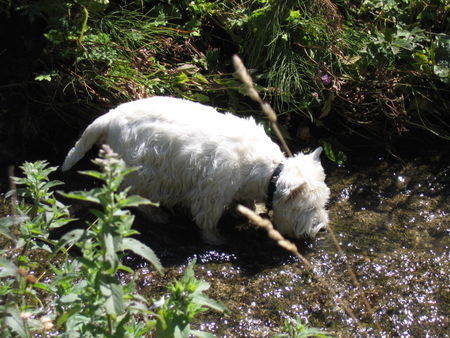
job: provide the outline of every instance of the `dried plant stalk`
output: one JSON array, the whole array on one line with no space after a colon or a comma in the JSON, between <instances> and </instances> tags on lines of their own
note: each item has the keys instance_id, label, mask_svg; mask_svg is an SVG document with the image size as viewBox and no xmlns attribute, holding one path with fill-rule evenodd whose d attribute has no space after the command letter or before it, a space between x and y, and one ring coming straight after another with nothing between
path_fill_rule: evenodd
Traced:
<instances>
[{"instance_id":1,"label":"dried plant stalk","mask_svg":"<svg viewBox=\"0 0 450 338\"><path fill-rule=\"evenodd\" d=\"M360 325L359 321L346 301L340 298L332 285L324 278L315 272L312 265L298 250L295 244L284 238L273 226L270 220L262 218L252 210L239 204L236 209L254 224L263 228L267 231L269 237L277 242L278 245L290 252L300 259L307 269L312 272L322 285L325 286L334 299L338 300L341 306L344 310L354 321L359 327Z\"/></svg>"},{"instance_id":2,"label":"dried plant stalk","mask_svg":"<svg viewBox=\"0 0 450 338\"><path fill-rule=\"evenodd\" d=\"M254 87L252 79L242 61L237 55L233 55L233 64L235 69L235 73L236 77L242 81L244 85L245 91L249 97L260 105L261 109L266 115L269 120L276 135L280 141L285 152L291 157L293 156L278 126L277 121L277 115L270 105L262 100L260 96Z\"/></svg>"},{"instance_id":3,"label":"dried plant stalk","mask_svg":"<svg viewBox=\"0 0 450 338\"><path fill-rule=\"evenodd\" d=\"M277 125L277 114L268 103L263 101L254 87L253 81L242 61L237 55L233 55L233 62L236 77L243 82L246 94L253 100L258 103L270 122L275 133L288 156L292 157L292 153L289 148ZM314 271L312 265L304 256L299 253L295 244L285 239L279 232L275 230L272 224L269 220L262 218L251 210L243 206L239 205L238 210L252 222L257 225L266 229L268 233L269 237L277 241L278 245L284 248L299 258L309 270ZM351 267L346 260L346 265L351 277L366 308L371 315L377 329L381 334L382 330L373 310L369 303L361 285ZM320 276L316 274L316 276L324 285L328 287L330 291L340 302L345 311L350 315L359 326L359 322L346 302L338 297L334 289L327 281ZM334 231L330 225L329 232L340 254L344 256L344 253L336 238ZM328 0L323 0L324 4L333 4Z\"/></svg>"}]
</instances>

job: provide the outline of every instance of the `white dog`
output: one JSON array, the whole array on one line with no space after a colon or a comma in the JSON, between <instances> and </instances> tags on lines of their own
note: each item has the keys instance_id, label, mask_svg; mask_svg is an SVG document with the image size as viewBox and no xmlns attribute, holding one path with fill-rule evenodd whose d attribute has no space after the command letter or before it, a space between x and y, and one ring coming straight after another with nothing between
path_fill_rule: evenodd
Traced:
<instances>
[{"instance_id":1,"label":"white dog","mask_svg":"<svg viewBox=\"0 0 450 338\"><path fill-rule=\"evenodd\" d=\"M123 158L127 165L141 168L127 177L125 184L131 186L133 192L156 202L170 209L180 205L188 209L201 230L205 241L214 244L221 242L217 224L223 212L234 202L264 202L273 209L273 221L279 232L289 237L298 238L304 236L314 237L318 231L325 228L328 222L328 215L325 207L331 193L324 182L325 175L319 159L322 148L317 148L313 153L306 155L301 153L291 158L286 158L278 146L266 134L262 126L256 124L253 118L239 118L229 113L223 114L210 107L186 100L167 97L153 97L123 104L97 119L87 127L80 139L69 152L62 167L63 172L69 169L96 143L106 143ZM157 209L151 212L156 217Z\"/></svg>"}]
</instances>

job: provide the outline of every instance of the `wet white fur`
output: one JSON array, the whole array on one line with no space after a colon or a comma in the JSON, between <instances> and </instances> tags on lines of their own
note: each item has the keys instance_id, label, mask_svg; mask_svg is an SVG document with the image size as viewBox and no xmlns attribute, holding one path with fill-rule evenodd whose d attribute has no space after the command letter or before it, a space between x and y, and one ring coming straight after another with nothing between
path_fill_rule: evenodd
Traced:
<instances>
[{"instance_id":1,"label":"wet white fur","mask_svg":"<svg viewBox=\"0 0 450 338\"><path fill-rule=\"evenodd\" d=\"M181 205L189 210L207 242L216 243L220 241L217 224L223 212L232 202L243 201L266 202L269 181L274 170L281 161L285 164L277 182L273 203L273 222L282 234L297 238L305 235L312 237L329 222L325 206L329 197L329 188L324 184L325 175L319 159L321 148L308 155L299 154L292 158L286 158L278 147L266 134L262 126L257 124L253 118L240 118L228 113L223 114L210 107L185 100L167 97L153 97L123 104L96 119L84 132L80 139L69 152L62 167L63 171L70 169L95 144L106 143L126 161L127 165L141 167L138 171L127 176L125 184L132 187L132 191L169 208ZM151 212L156 217L157 209Z\"/></svg>"}]
</instances>

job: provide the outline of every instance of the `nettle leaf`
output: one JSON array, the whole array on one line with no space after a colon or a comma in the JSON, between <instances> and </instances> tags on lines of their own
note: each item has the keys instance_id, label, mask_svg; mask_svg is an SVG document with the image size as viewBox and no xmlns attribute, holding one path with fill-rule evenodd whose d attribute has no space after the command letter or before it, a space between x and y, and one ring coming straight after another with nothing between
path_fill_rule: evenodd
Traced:
<instances>
[{"instance_id":1,"label":"nettle leaf","mask_svg":"<svg viewBox=\"0 0 450 338\"><path fill-rule=\"evenodd\" d=\"M196 330L192 330L189 332L197 337L202 338L213 338L216 336L212 334L207 332Z\"/></svg>"},{"instance_id":2,"label":"nettle leaf","mask_svg":"<svg viewBox=\"0 0 450 338\"><path fill-rule=\"evenodd\" d=\"M17 274L17 269L18 269L16 265L8 260L1 258L0 259L0 277L16 276Z\"/></svg>"},{"instance_id":3,"label":"nettle leaf","mask_svg":"<svg viewBox=\"0 0 450 338\"><path fill-rule=\"evenodd\" d=\"M227 310L227 308L222 302L214 300L210 298L205 294L198 294L194 296L193 301L197 304L202 306L206 306L214 310L221 312L223 312Z\"/></svg>"},{"instance_id":4,"label":"nettle leaf","mask_svg":"<svg viewBox=\"0 0 450 338\"><path fill-rule=\"evenodd\" d=\"M29 220L29 216L8 216L0 219L0 235L2 235L9 239L13 239L14 237L11 233L9 227L13 225L17 225L27 221Z\"/></svg>"},{"instance_id":5,"label":"nettle leaf","mask_svg":"<svg viewBox=\"0 0 450 338\"><path fill-rule=\"evenodd\" d=\"M64 185L64 182L56 180L52 180L52 181L47 182L43 182L46 183L42 186L43 190L49 190L55 186Z\"/></svg>"},{"instance_id":6,"label":"nettle leaf","mask_svg":"<svg viewBox=\"0 0 450 338\"><path fill-rule=\"evenodd\" d=\"M73 306L73 303L72 306L70 310L66 312L65 312L59 316L56 323L56 327L59 328L64 324L66 323L68 319L74 315L79 313L81 310L81 305L76 304L78 305ZM68 327L66 332L70 332L70 327Z\"/></svg>"},{"instance_id":7,"label":"nettle leaf","mask_svg":"<svg viewBox=\"0 0 450 338\"><path fill-rule=\"evenodd\" d=\"M79 200L83 201L87 201L92 202L98 204L100 204L100 200L97 198L93 196L91 192L77 191L69 193L59 192L61 195L67 198Z\"/></svg>"},{"instance_id":8,"label":"nettle leaf","mask_svg":"<svg viewBox=\"0 0 450 338\"><path fill-rule=\"evenodd\" d=\"M104 174L100 172L93 170L89 170L85 171L80 171L77 173L88 176L101 180L103 180Z\"/></svg>"},{"instance_id":9,"label":"nettle leaf","mask_svg":"<svg viewBox=\"0 0 450 338\"><path fill-rule=\"evenodd\" d=\"M129 250L142 257L149 261L161 274L163 272L163 268L161 262L152 249L147 246L139 241L130 237L126 237L128 238L123 238L122 243L122 250Z\"/></svg>"},{"instance_id":10,"label":"nettle leaf","mask_svg":"<svg viewBox=\"0 0 450 338\"><path fill-rule=\"evenodd\" d=\"M133 274L134 272L134 270L129 267L126 266L122 264L120 264L117 268L117 270L121 270L126 272L130 274Z\"/></svg>"},{"instance_id":11,"label":"nettle leaf","mask_svg":"<svg viewBox=\"0 0 450 338\"><path fill-rule=\"evenodd\" d=\"M210 288L210 284L208 282L201 280L199 280L197 284L196 291L194 292L200 294L200 293L209 289Z\"/></svg>"},{"instance_id":12,"label":"nettle leaf","mask_svg":"<svg viewBox=\"0 0 450 338\"><path fill-rule=\"evenodd\" d=\"M103 295L106 299L104 304L107 314L119 315L125 312L124 300L124 293L123 286L115 279L111 277L107 277L100 286L100 289Z\"/></svg>"},{"instance_id":13,"label":"nettle leaf","mask_svg":"<svg viewBox=\"0 0 450 338\"><path fill-rule=\"evenodd\" d=\"M120 262L118 257L115 251L119 251L119 248L117 248L117 240L115 239L111 233L105 233L103 237L103 239L105 246L106 251L105 254L105 259L110 263L113 268L117 267Z\"/></svg>"},{"instance_id":14,"label":"nettle leaf","mask_svg":"<svg viewBox=\"0 0 450 338\"><path fill-rule=\"evenodd\" d=\"M6 217L0 218L0 227L7 227L25 222L25 221L29 220L29 217L27 216L8 216Z\"/></svg>"},{"instance_id":15,"label":"nettle leaf","mask_svg":"<svg viewBox=\"0 0 450 338\"><path fill-rule=\"evenodd\" d=\"M142 205L151 205L158 206L158 204L153 203L147 199L137 195L132 195L121 201L119 203L120 208L132 207L136 207Z\"/></svg>"},{"instance_id":16,"label":"nettle leaf","mask_svg":"<svg viewBox=\"0 0 450 338\"><path fill-rule=\"evenodd\" d=\"M10 307L6 309L7 316L4 319L4 321L9 328L16 333L21 337L31 337L31 335L24 320L20 317L20 313L18 309Z\"/></svg>"},{"instance_id":17,"label":"nettle leaf","mask_svg":"<svg viewBox=\"0 0 450 338\"><path fill-rule=\"evenodd\" d=\"M77 242L82 238L85 233L85 229L75 229L66 234L62 236L55 249L54 252L57 253L61 248L66 246Z\"/></svg>"},{"instance_id":18,"label":"nettle leaf","mask_svg":"<svg viewBox=\"0 0 450 338\"><path fill-rule=\"evenodd\" d=\"M327 158L334 162L338 164L344 164L347 159L345 153L339 150L335 149L335 147L328 141L324 139L320 139L322 140L319 140L320 145L323 147L325 155L327 156Z\"/></svg>"},{"instance_id":19,"label":"nettle leaf","mask_svg":"<svg viewBox=\"0 0 450 338\"><path fill-rule=\"evenodd\" d=\"M47 284L43 283L35 283L34 285L33 283L33 288L38 288L38 289L46 291L50 293L54 293L56 290L56 289Z\"/></svg>"},{"instance_id":20,"label":"nettle leaf","mask_svg":"<svg viewBox=\"0 0 450 338\"><path fill-rule=\"evenodd\" d=\"M50 223L49 229L54 229L59 228L67 224L72 222L73 221L78 220L75 218L66 218L62 219L52 220L51 225Z\"/></svg>"},{"instance_id":21,"label":"nettle leaf","mask_svg":"<svg viewBox=\"0 0 450 338\"><path fill-rule=\"evenodd\" d=\"M64 304L64 303L69 304L73 303L79 300L80 300L79 295L74 293L70 293L70 294L65 295L59 298L60 302Z\"/></svg>"},{"instance_id":22,"label":"nettle leaf","mask_svg":"<svg viewBox=\"0 0 450 338\"><path fill-rule=\"evenodd\" d=\"M116 327L116 331L114 335L114 337L126 337L126 330L125 326L127 325L130 320L131 316L131 312L127 312L119 322L117 326Z\"/></svg>"}]
</instances>

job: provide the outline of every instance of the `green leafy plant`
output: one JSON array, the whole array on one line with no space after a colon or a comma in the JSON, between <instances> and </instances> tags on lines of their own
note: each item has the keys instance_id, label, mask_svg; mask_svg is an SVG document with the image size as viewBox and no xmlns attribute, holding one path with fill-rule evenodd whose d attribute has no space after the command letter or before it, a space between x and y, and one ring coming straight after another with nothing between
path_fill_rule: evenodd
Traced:
<instances>
[{"instance_id":1,"label":"green leafy plant","mask_svg":"<svg viewBox=\"0 0 450 338\"><path fill-rule=\"evenodd\" d=\"M52 294L54 290L49 283L41 281L34 271L39 265L32 256L42 256L41 250L48 256L56 242L49 239L49 233L51 229L58 228L72 221L67 207L56 199L52 188L63 183L59 181L50 181L49 176L57 167L48 167L48 163L44 161L38 161L34 163L25 162L21 167L25 177L11 177L13 183L20 186L17 190L12 191L7 194L13 201L13 215L0 219L0 233L10 240L12 248L0 250L2 257L0 261L0 277L2 284L0 291L0 318L4 324L0 330L6 337L14 332L22 337L31 337L31 332L36 331L45 332L53 327L44 303L41 299L43 294ZM15 259L8 258L14 254ZM16 197L20 197L20 201L16 201Z\"/></svg>"},{"instance_id":2,"label":"green leafy plant","mask_svg":"<svg viewBox=\"0 0 450 338\"><path fill-rule=\"evenodd\" d=\"M25 162L21 167L25 177L12 177L14 184L21 186L15 191L11 191L6 195L10 197L16 193L20 200L15 207L15 215L4 219L2 223L11 225L15 224L19 224L20 237L16 244L16 248L22 248L23 255L27 249L40 248L52 252L48 244L55 244L48 239L50 230L61 227L72 221L69 215L68 207L64 205L55 198L52 188L64 183L55 180L49 181L49 175L56 170L56 167L48 167L47 161L39 161L34 163Z\"/></svg>"},{"instance_id":3,"label":"green leafy plant","mask_svg":"<svg viewBox=\"0 0 450 338\"><path fill-rule=\"evenodd\" d=\"M48 240L49 230L63 225L72 220L69 216L68 207L57 201L51 189L63 183L49 180L49 174L56 170L45 162L25 163L21 168L26 176L13 178L21 188L9 194L12 199L17 195L21 201L14 206L15 215L0 219L0 233L12 243L13 248L0 250L3 256L0 260L0 333L4 336L17 335L23 337L30 337L37 333L46 334L55 330L71 337L106 337L141 336L154 333L158 336L167 337L186 336L190 333L205 336L204 332L191 330L190 323L195 316L209 308L224 312L224 305L207 297L203 292L209 288L209 284L194 277L193 262L188 266L182 279L168 286L169 295L156 302L157 312L151 311L149 301L137 293L133 280L123 285L119 278L119 272L133 274L132 270L120 263L125 251L131 251L147 260L161 273L163 268L155 253L147 246L131 236L138 233L131 228L134 217L127 208L152 203L138 196L128 196L129 188L121 189L124 177L136 169L127 168L122 160L109 148L105 146L100 153L100 157L94 161L102 170L82 172L87 175L103 182L102 186L91 190L66 193L61 192L65 197L95 204L100 208L91 210L98 219L87 224L86 228L73 230L63 235L58 242ZM36 260L42 248L46 254L44 266L37 264ZM68 256L68 249L74 246L79 249L80 254L75 257ZM22 251L15 260L11 259L13 249ZM36 276L36 270L44 270L40 275Z\"/></svg>"},{"instance_id":4,"label":"green leafy plant","mask_svg":"<svg viewBox=\"0 0 450 338\"><path fill-rule=\"evenodd\" d=\"M199 280L195 278L193 268L196 260L192 260L188 265L182 278L174 282L168 286L169 295L163 297L154 304L159 308L156 313L157 317L156 326L156 337L188 337L192 334L201 337L205 337L205 332L195 330L191 330L190 325L194 317L210 308L223 313L227 308L220 302L213 300L203 293L210 287L209 283Z\"/></svg>"},{"instance_id":5,"label":"green leafy plant","mask_svg":"<svg viewBox=\"0 0 450 338\"><path fill-rule=\"evenodd\" d=\"M305 338L309 337L326 338L333 337L325 332L317 328L312 328L302 323L301 319L297 318L295 321L291 320L285 320L284 325L282 329L282 333L276 335L273 337L280 338Z\"/></svg>"},{"instance_id":6,"label":"green leafy plant","mask_svg":"<svg viewBox=\"0 0 450 338\"><path fill-rule=\"evenodd\" d=\"M66 197L91 202L101 206L101 210L91 210L98 219L85 229L76 229L63 236L58 244L58 248L74 245L80 248L82 256L75 258L73 263L65 264L61 270L54 269L58 276L55 282L59 287L59 297L56 307L60 315L57 320L58 327L63 326L69 331L76 330L82 335L89 333L95 335L122 335L126 331L131 315L141 311L149 313L144 299L133 294L132 285L123 286L118 278L117 273L122 270L132 274L132 270L121 263L121 254L126 250L130 250L148 260L158 271L162 272L162 266L155 254L150 248L130 236L138 233L131 228L134 218L126 208L151 203L140 196L127 196L128 189L120 190L125 175L135 170L126 168L125 163L109 148L105 146L100 153L100 158L93 161L103 170L99 171L87 171L82 173L100 180L104 183L101 187L88 191L81 191L62 194ZM67 284L68 278L73 283ZM79 269L78 273L72 273ZM60 283L63 279L64 284Z\"/></svg>"}]
</instances>

